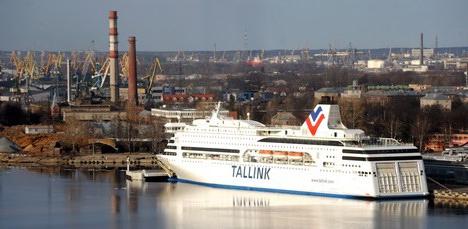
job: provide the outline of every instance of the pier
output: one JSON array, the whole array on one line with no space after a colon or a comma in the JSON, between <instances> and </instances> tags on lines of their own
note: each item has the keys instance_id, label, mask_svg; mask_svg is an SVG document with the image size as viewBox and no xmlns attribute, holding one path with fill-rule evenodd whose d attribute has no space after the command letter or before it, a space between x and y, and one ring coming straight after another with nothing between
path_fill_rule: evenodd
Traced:
<instances>
[{"instance_id":1,"label":"pier","mask_svg":"<svg viewBox=\"0 0 468 229\"><path fill-rule=\"evenodd\" d=\"M156 160L157 164L161 165L159 170L144 170L146 169L141 170L131 171L130 168L130 159L131 158L127 157L127 168L125 172L126 176L126 178L132 181L147 181L151 180L158 181L166 181L168 178L173 176L175 174L169 168L169 167L165 165L165 164L158 160Z\"/></svg>"}]
</instances>

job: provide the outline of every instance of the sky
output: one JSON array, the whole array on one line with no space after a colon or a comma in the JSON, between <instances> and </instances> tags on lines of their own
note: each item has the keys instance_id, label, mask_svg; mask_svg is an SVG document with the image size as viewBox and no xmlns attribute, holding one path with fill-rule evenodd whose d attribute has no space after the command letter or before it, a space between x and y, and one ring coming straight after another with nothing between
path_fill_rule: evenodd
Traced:
<instances>
[{"instance_id":1,"label":"sky","mask_svg":"<svg viewBox=\"0 0 468 229\"><path fill-rule=\"evenodd\" d=\"M126 51L128 36L134 35L137 39L137 50L142 51L213 50L215 43L218 50L263 49L318 49L331 47L340 48L348 48L350 42L353 48L364 48L415 47L419 46L419 33L425 33L425 47L434 47L437 34L440 47L468 46L468 0L0 0L0 50L87 50L91 48L104 51L108 48L108 10L118 10L119 48Z\"/></svg>"}]
</instances>

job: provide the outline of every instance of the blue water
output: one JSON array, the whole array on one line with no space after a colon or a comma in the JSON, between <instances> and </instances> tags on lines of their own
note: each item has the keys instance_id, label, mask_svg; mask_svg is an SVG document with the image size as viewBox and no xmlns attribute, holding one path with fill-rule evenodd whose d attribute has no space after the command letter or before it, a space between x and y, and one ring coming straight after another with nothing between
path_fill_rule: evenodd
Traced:
<instances>
[{"instance_id":1,"label":"blue water","mask_svg":"<svg viewBox=\"0 0 468 229\"><path fill-rule=\"evenodd\" d=\"M426 200L370 201L308 196L238 190L222 189L183 183L161 183L129 182L124 179L122 172L114 170L70 170L57 168L49 169L15 168L0 168L0 228L347 228L465 228L468 223L468 209L443 206Z\"/></svg>"}]
</instances>

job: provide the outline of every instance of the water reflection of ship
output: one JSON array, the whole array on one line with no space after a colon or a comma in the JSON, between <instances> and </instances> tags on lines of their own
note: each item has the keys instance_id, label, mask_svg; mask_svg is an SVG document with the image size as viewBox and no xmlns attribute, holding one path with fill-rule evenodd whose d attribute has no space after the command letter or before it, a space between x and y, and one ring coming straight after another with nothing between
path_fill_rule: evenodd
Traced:
<instances>
[{"instance_id":1,"label":"water reflection of ship","mask_svg":"<svg viewBox=\"0 0 468 229\"><path fill-rule=\"evenodd\" d=\"M355 223L359 221L365 222L365 227L399 227L402 220L413 228L420 228L425 227L425 218L427 214L428 200L371 201L285 194L225 189L219 189L183 183L172 184L168 183L158 183L136 184L128 183L130 189L148 194L154 195L153 191L158 191L157 198L156 211L162 211L167 221L179 226L187 221L198 222L202 225L214 226L230 217L238 219L242 222L235 223L234 227L242 225L245 216L245 222L251 222L252 216L259 217L255 221L262 223L263 227L290 227L293 219L298 219L303 223L313 223L319 227L325 227L330 228L330 222L336 223L335 227L341 227L340 223ZM358 222L357 226L363 226Z\"/></svg>"},{"instance_id":2,"label":"water reflection of ship","mask_svg":"<svg viewBox=\"0 0 468 229\"><path fill-rule=\"evenodd\" d=\"M241 196L233 196L232 202L232 206L235 207L266 207L270 206L270 200L267 198L262 198L264 197L258 198L253 198Z\"/></svg>"}]
</instances>

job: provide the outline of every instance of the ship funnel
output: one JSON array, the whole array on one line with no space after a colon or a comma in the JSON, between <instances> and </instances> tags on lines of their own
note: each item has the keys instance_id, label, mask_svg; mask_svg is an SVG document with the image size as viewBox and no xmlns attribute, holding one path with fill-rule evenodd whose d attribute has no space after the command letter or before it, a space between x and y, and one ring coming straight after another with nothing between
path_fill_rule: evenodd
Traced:
<instances>
[{"instance_id":1,"label":"ship funnel","mask_svg":"<svg viewBox=\"0 0 468 229\"><path fill-rule=\"evenodd\" d=\"M361 130L348 130L346 126L342 123L341 119L340 110L338 105L322 104L318 104L314 109L307 117L305 121L301 127L302 134L308 136L330 138L336 138L334 137L344 138L353 137L350 135L365 133Z\"/></svg>"}]
</instances>

